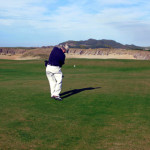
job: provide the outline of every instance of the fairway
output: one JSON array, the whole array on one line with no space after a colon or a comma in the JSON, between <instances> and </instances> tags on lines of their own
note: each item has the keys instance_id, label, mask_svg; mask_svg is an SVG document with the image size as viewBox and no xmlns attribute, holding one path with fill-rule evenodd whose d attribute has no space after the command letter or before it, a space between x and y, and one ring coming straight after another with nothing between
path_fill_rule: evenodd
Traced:
<instances>
[{"instance_id":1,"label":"fairway","mask_svg":"<svg viewBox=\"0 0 150 150\"><path fill-rule=\"evenodd\" d=\"M49 87L45 72L44 60L13 61L11 60L0 60L0 150L149 150L150 148L150 61L130 60L109 60L67 59L65 64L62 69L64 75L63 84L61 95L64 101L57 101L50 98Z\"/></svg>"}]
</instances>

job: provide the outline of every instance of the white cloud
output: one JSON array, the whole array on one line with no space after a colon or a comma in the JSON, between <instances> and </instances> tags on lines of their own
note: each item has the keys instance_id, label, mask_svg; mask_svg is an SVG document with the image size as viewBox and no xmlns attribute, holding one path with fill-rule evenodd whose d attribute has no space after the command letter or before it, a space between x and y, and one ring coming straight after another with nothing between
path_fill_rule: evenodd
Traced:
<instances>
[{"instance_id":1,"label":"white cloud","mask_svg":"<svg viewBox=\"0 0 150 150\"><path fill-rule=\"evenodd\" d=\"M11 25L14 21L10 19L0 19L0 25L8 26Z\"/></svg>"},{"instance_id":2,"label":"white cloud","mask_svg":"<svg viewBox=\"0 0 150 150\"><path fill-rule=\"evenodd\" d=\"M10 0L6 0L4 1L0 0L1 5L0 6L1 9L5 9L16 8L21 8L29 6L31 4L37 2L34 0L26 0L22 1L18 0L12 0L14 1ZM37 1L38 3L38 0Z\"/></svg>"},{"instance_id":3,"label":"white cloud","mask_svg":"<svg viewBox=\"0 0 150 150\"><path fill-rule=\"evenodd\" d=\"M125 5L123 6L127 5L129 6L130 5L135 5L141 2L141 0L95 0L97 4L109 6L112 5L118 5L122 6ZM143 1L144 3L144 0Z\"/></svg>"},{"instance_id":4,"label":"white cloud","mask_svg":"<svg viewBox=\"0 0 150 150\"><path fill-rule=\"evenodd\" d=\"M1 0L0 11L0 27L5 26L10 26L17 29L22 26L25 29L35 30L38 32L43 32L50 35L57 33L61 36L61 35L69 39L85 38L101 38L118 39L123 41L127 37L126 41L141 41L137 37L138 33L142 34L143 39L149 37L150 33L149 27L150 23L150 11L149 13L150 6L150 2L137 0L95 0L91 1L87 0L80 1L80 0L73 1L73 0L62 1L58 0L22 0L24 1L16 0L7 0L3 1Z\"/></svg>"},{"instance_id":5,"label":"white cloud","mask_svg":"<svg viewBox=\"0 0 150 150\"><path fill-rule=\"evenodd\" d=\"M44 14L47 10L47 7L43 5L45 4L46 6L47 2L43 3L42 4L42 0L26 0L22 1L18 0L6 0L2 2L1 1L0 10L0 17L6 17L7 20L9 18L18 19L16 20L21 19L36 19L41 16L44 16ZM50 2L49 0L49 3L54 1L55 0L51 0Z\"/></svg>"}]
</instances>

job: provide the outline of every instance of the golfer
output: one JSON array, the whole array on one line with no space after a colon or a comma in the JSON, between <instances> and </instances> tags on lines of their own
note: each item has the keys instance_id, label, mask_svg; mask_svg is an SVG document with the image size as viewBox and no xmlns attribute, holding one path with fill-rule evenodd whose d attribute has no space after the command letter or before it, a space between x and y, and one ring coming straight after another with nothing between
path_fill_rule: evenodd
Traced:
<instances>
[{"instance_id":1,"label":"golfer","mask_svg":"<svg viewBox=\"0 0 150 150\"><path fill-rule=\"evenodd\" d=\"M50 87L51 98L55 98L53 99L61 101L62 100L60 96L60 94L62 86L62 79L63 75L61 69L62 65L63 66L65 62L65 54L63 53L67 53L69 49L68 45L66 44L67 45L63 45L59 47L54 47L50 54L48 62L46 69L46 75L48 79Z\"/></svg>"}]
</instances>

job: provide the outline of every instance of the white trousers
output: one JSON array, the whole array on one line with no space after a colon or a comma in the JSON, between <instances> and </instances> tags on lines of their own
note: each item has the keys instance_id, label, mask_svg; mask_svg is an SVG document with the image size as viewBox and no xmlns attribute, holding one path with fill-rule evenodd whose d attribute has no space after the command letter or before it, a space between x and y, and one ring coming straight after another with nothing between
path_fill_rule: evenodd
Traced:
<instances>
[{"instance_id":1,"label":"white trousers","mask_svg":"<svg viewBox=\"0 0 150 150\"><path fill-rule=\"evenodd\" d=\"M53 96L61 96L58 94L60 94L62 86L62 72L60 67L59 66L55 66L47 65L46 70L46 75L48 79L50 87L51 98Z\"/></svg>"}]
</instances>

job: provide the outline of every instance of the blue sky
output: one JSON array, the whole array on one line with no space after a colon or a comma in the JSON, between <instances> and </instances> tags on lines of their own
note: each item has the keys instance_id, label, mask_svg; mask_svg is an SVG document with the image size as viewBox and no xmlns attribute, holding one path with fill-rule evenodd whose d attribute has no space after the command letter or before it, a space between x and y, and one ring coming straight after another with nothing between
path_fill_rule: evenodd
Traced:
<instances>
[{"instance_id":1,"label":"blue sky","mask_svg":"<svg viewBox=\"0 0 150 150\"><path fill-rule=\"evenodd\" d=\"M114 40L123 44L134 44L140 46L150 46L150 0L84 0L21 0L0 0L0 47L23 46L41 46L56 45L62 42L69 40L86 40L90 38L97 39L97 40L104 39Z\"/></svg>"}]
</instances>

